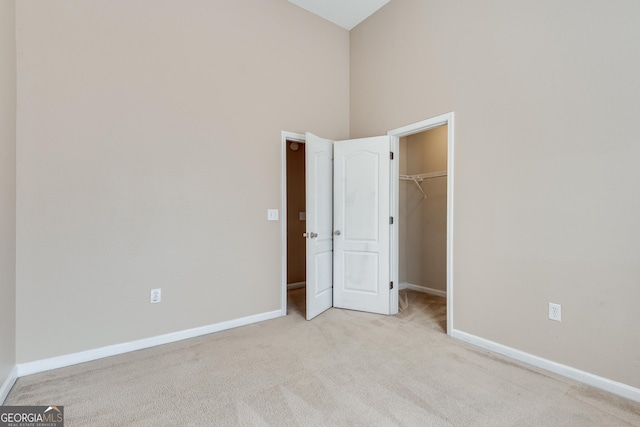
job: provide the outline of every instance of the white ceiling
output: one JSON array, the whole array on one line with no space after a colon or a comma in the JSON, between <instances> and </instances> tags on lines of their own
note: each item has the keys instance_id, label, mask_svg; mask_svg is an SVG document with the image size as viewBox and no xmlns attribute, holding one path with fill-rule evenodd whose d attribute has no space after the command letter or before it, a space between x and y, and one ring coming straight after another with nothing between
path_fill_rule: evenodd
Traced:
<instances>
[{"instance_id":1,"label":"white ceiling","mask_svg":"<svg viewBox=\"0 0 640 427\"><path fill-rule=\"evenodd\" d=\"M288 0L292 3L311 12L344 28L350 30L367 18L391 0Z\"/></svg>"}]
</instances>

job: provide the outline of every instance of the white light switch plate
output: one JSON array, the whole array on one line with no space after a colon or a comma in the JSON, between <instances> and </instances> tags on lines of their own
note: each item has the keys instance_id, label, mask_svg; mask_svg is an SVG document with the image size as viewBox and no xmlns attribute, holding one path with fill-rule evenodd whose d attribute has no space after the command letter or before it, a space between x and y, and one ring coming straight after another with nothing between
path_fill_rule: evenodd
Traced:
<instances>
[{"instance_id":1,"label":"white light switch plate","mask_svg":"<svg viewBox=\"0 0 640 427\"><path fill-rule=\"evenodd\" d=\"M267 218L269 221L276 221L278 220L279 214L278 209L268 209L268 213Z\"/></svg>"}]
</instances>

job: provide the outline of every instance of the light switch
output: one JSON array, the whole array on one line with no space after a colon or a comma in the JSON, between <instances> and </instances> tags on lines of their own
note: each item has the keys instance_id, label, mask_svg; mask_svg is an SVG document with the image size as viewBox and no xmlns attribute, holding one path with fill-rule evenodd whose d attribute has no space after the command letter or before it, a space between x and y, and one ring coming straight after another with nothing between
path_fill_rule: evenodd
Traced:
<instances>
[{"instance_id":1,"label":"light switch","mask_svg":"<svg viewBox=\"0 0 640 427\"><path fill-rule=\"evenodd\" d=\"M270 221L277 221L279 216L279 214L278 209L268 209L268 214L267 219Z\"/></svg>"}]
</instances>

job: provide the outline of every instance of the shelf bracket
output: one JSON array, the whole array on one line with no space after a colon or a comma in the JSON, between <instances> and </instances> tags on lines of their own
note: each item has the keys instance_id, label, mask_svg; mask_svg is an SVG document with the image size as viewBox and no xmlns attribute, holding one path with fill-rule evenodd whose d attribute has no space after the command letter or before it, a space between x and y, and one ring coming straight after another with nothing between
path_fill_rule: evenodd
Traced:
<instances>
[{"instance_id":1,"label":"shelf bracket","mask_svg":"<svg viewBox=\"0 0 640 427\"><path fill-rule=\"evenodd\" d=\"M419 179L414 176L411 177L415 183L418 188L422 193L425 200L427 197L427 196L420 184L418 180ZM422 181L421 179L420 181Z\"/></svg>"}]
</instances>

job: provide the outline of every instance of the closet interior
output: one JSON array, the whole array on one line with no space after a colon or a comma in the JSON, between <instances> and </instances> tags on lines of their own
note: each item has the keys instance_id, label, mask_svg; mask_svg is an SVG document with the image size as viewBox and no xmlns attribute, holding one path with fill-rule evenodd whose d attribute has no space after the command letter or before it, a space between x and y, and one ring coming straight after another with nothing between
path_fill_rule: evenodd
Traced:
<instances>
[{"instance_id":1,"label":"closet interior","mask_svg":"<svg viewBox=\"0 0 640 427\"><path fill-rule=\"evenodd\" d=\"M443 125L420 133L400 138L399 175L399 248L398 269L401 294L399 300L401 310L403 301L402 290L409 290L421 292L435 297L428 299L429 303L424 304L425 308L440 311L434 314L446 324L446 302L447 280L446 273L447 259L447 168L448 142L448 125Z\"/></svg>"}]
</instances>

